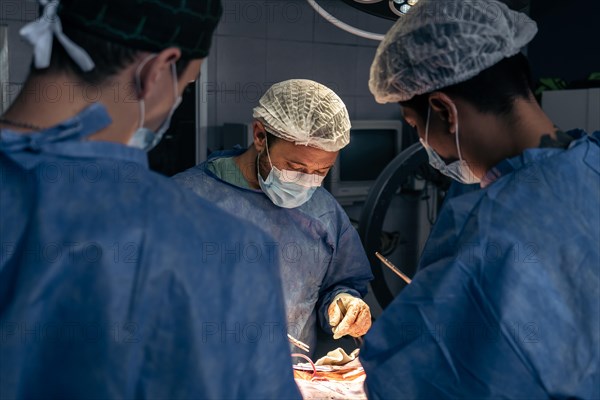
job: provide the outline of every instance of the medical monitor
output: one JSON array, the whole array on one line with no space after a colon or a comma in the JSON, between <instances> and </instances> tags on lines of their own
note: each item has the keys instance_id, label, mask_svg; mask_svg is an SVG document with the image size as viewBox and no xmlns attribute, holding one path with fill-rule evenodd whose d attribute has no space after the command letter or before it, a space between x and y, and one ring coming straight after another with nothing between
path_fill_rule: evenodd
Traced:
<instances>
[{"instance_id":1,"label":"medical monitor","mask_svg":"<svg viewBox=\"0 0 600 400\"><path fill-rule=\"evenodd\" d=\"M369 189L383 170L402 150L402 122L392 120L359 120L352 122L352 127L350 133L350 143L341 150L326 182L325 186L340 203L344 205L366 200Z\"/></svg>"}]
</instances>

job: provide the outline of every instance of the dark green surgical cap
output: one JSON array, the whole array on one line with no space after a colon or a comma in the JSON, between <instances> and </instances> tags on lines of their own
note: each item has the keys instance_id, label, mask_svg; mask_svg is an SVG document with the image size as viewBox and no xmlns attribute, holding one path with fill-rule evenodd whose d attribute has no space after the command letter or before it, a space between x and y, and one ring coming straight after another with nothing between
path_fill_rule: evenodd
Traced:
<instances>
[{"instance_id":1,"label":"dark green surgical cap","mask_svg":"<svg viewBox=\"0 0 600 400\"><path fill-rule=\"evenodd\" d=\"M58 13L63 25L92 34L134 49L154 52L158 52L168 47L177 47L181 49L183 59L205 58L208 54L213 33L222 14L221 0L62 0Z\"/></svg>"}]
</instances>

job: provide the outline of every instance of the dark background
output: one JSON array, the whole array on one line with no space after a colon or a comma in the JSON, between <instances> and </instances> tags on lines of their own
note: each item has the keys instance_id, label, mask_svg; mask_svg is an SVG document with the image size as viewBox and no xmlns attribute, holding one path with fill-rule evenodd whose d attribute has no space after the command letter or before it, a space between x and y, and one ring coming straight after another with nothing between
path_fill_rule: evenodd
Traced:
<instances>
[{"instance_id":1,"label":"dark background","mask_svg":"<svg viewBox=\"0 0 600 400\"><path fill-rule=\"evenodd\" d=\"M593 72L600 72L600 0L531 0L530 5L530 15L538 24L539 32L527 49L535 81L541 78L560 78L568 83L585 81ZM311 16L314 29L312 42L302 42L306 21L285 21L264 19L255 21L249 18L230 18L222 20L212 51L209 91L220 84L253 83L259 82L264 92L269 85L260 81L251 70L264 61L257 58L250 61L251 54L245 59L236 58L243 50L234 46L247 46L245 37L238 38L235 29L254 34L259 26L268 28L286 23L289 28L301 40L296 42L282 42L291 52L301 54L314 46L321 46L315 39L326 28L329 36L337 35L345 54L356 45L357 57L358 85L365 86L368 79L368 70L375 48L366 46L364 42L331 26L319 16ZM319 74L333 68L336 60L327 60L332 67L321 61L311 67L290 59L279 51L266 57L266 82L271 76L275 81L291 77L290 68L308 78L323 81L340 93L348 107L352 118L365 119L397 118L396 111L374 104L368 93L360 93L360 97L352 97L353 93L345 90L347 82L357 78L351 68L346 75L342 70L330 77ZM195 165L195 85L190 85L184 95L184 102L174 115L171 127L161 142L149 155L151 168L168 176L184 170ZM224 115L228 117L209 120L211 132L218 138L220 124L227 122L249 122L251 110L262 93L257 93L245 103L229 99L214 101L214 110L209 115ZM360 27L367 21L372 30L384 32L392 24L389 20L373 17L346 4L349 0L326 0L321 2L333 14ZM303 10L302 19L312 12L302 1L288 0L288 4L296 4ZM237 10L243 2L232 0L224 0L225 6ZM518 9L527 5L527 0L505 0ZM229 73L232 66L242 67L247 76ZM262 48L263 43L257 42L255 52ZM264 45L269 48L273 47L267 39ZM369 46L376 46L376 42L365 42ZM259 8L261 1L253 2ZM216 95L209 92L209 99ZM249 65L241 66L247 60Z\"/></svg>"},{"instance_id":2,"label":"dark background","mask_svg":"<svg viewBox=\"0 0 600 400\"><path fill-rule=\"evenodd\" d=\"M528 54L535 78L560 78L568 82L587 79L592 72L600 72L600 1L596 0L533 0L531 6L531 17L538 23L539 31L536 37L529 46Z\"/></svg>"}]
</instances>

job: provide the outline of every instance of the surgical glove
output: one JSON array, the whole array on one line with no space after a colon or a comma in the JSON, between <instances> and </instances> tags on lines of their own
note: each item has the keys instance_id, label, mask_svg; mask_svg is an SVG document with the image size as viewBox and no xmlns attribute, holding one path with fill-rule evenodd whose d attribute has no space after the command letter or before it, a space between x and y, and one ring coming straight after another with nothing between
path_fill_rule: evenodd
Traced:
<instances>
[{"instance_id":1,"label":"surgical glove","mask_svg":"<svg viewBox=\"0 0 600 400\"><path fill-rule=\"evenodd\" d=\"M328 309L329 322L332 328L334 334L333 338L338 339L345 335L350 335L354 337L359 337L365 334L371 326L371 316L369 306L362 300L345 293L341 293L334 298Z\"/></svg>"},{"instance_id":2,"label":"surgical glove","mask_svg":"<svg viewBox=\"0 0 600 400\"><path fill-rule=\"evenodd\" d=\"M348 355L344 349L338 347L338 348L329 352L324 356L317 360L314 364L317 366L325 365L340 366L346 365L357 358L359 353L359 349L356 349L349 354Z\"/></svg>"}]
</instances>

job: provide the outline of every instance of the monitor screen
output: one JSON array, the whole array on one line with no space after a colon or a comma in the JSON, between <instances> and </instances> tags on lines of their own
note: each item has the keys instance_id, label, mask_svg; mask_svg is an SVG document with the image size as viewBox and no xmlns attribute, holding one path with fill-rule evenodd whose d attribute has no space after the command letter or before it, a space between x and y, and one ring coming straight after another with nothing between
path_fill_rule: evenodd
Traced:
<instances>
[{"instance_id":1,"label":"monitor screen","mask_svg":"<svg viewBox=\"0 0 600 400\"><path fill-rule=\"evenodd\" d=\"M393 160L397 153L396 147L398 131L394 129L351 129L350 144L341 150L339 155L340 177L340 181L370 181L375 180L386 166Z\"/></svg>"}]
</instances>

